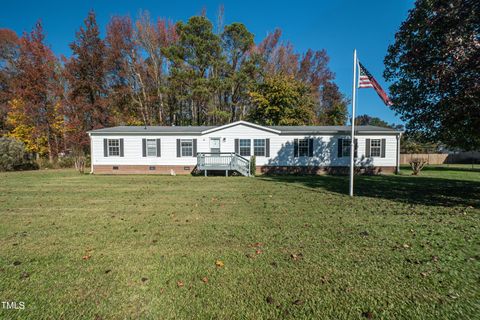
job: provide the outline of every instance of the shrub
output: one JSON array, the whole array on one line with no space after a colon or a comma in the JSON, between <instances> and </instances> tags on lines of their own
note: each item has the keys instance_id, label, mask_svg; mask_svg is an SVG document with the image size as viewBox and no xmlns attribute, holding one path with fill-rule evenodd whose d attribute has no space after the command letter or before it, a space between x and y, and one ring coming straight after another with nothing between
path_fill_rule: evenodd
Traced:
<instances>
[{"instance_id":1,"label":"shrub","mask_svg":"<svg viewBox=\"0 0 480 320\"><path fill-rule=\"evenodd\" d=\"M77 171L82 174L85 172L85 168L88 160L88 157L86 156L84 151L80 148L81 149L76 149L72 151L72 157L74 161L74 166Z\"/></svg>"},{"instance_id":2,"label":"shrub","mask_svg":"<svg viewBox=\"0 0 480 320\"><path fill-rule=\"evenodd\" d=\"M16 166L15 165L14 170L22 171L29 170L37 170L39 169L39 165L34 161L26 161Z\"/></svg>"},{"instance_id":3,"label":"shrub","mask_svg":"<svg viewBox=\"0 0 480 320\"><path fill-rule=\"evenodd\" d=\"M86 156L85 162L85 166L86 168L90 168L91 164L91 156L92 155L88 154Z\"/></svg>"},{"instance_id":4,"label":"shrub","mask_svg":"<svg viewBox=\"0 0 480 320\"><path fill-rule=\"evenodd\" d=\"M25 147L24 143L15 139L8 137L0 137L0 171L8 171L15 170L15 167L21 165L24 161L25 151Z\"/></svg>"},{"instance_id":5,"label":"shrub","mask_svg":"<svg viewBox=\"0 0 480 320\"><path fill-rule=\"evenodd\" d=\"M250 174L251 176L255 176L256 174L256 157L254 154L252 157L251 155L250 162Z\"/></svg>"},{"instance_id":6,"label":"shrub","mask_svg":"<svg viewBox=\"0 0 480 320\"><path fill-rule=\"evenodd\" d=\"M56 161L52 162L45 158L40 158L36 160L36 164L42 169L49 169L70 168L74 168L76 164L75 161L77 160L72 156L61 156L63 157L59 157Z\"/></svg>"},{"instance_id":7,"label":"shrub","mask_svg":"<svg viewBox=\"0 0 480 320\"><path fill-rule=\"evenodd\" d=\"M49 159L44 158L40 158L36 160L36 162L40 169L57 169L58 167L57 163L53 162L50 162Z\"/></svg>"},{"instance_id":8,"label":"shrub","mask_svg":"<svg viewBox=\"0 0 480 320\"><path fill-rule=\"evenodd\" d=\"M76 170L80 173L82 174L85 172L86 162L86 157L82 155L80 155L75 157L75 162L74 160Z\"/></svg>"},{"instance_id":9,"label":"shrub","mask_svg":"<svg viewBox=\"0 0 480 320\"><path fill-rule=\"evenodd\" d=\"M84 173L86 167L90 167L90 155L86 155L82 152L72 153L66 156L60 156L57 161L51 162L45 158L41 158L36 161L41 169L49 169L70 168L74 168L81 173Z\"/></svg>"},{"instance_id":10,"label":"shrub","mask_svg":"<svg viewBox=\"0 0 480 320\"><path fill-rule=\"evenodd\" d=\"M60 157L58 160L57 164L59 168L73 168L75 165L75 161L72 157L68 156L64 156L66 157Z\"/></svg>"},{"instance_id":11,"label":"shrub","mask_svg":"<svg viewBox=\"0 0 480 320\"><path fill-rule=\"evenodd\" d=\"M409 163L413 171L412 175L418 175L423 168L427 163L427 160L423 158L413 158L415 159L411 159Z\"/></svg>"}]
</instances>

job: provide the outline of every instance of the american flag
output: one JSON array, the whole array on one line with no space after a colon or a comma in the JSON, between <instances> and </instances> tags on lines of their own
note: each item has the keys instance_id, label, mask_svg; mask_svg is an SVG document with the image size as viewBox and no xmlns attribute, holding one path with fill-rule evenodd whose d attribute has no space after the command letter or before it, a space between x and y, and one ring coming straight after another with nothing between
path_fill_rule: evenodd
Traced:
<instances>
[{"instance_id":1,"label":"american flag","mask_svg":"<svg viewBox=\"0 0 480 320\"><path fill-rule=\"evenodd\" d=\"M393 105L390 99L386 93L381 87L376 80L360 62L359 63L359 68L360 68L358 84L358 88L374 88L377 93L382 100L385 104L385 105L389 106Z\"/></svg>"}]
</instances>

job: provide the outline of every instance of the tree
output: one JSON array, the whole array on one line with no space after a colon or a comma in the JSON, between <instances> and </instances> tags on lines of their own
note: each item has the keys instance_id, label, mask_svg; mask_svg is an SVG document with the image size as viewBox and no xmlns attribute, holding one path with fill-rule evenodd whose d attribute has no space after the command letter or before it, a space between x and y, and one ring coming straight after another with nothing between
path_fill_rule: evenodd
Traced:
<instances>
[{"instance_id":1,"label":"tree","mask_svg":"<svg viewBox=\"0 0 480 320\"><path fill-rule=\"evenodd\" d=\"M6 122L8 110L9 110L8 103L12 98L12 89L13 81L16 71L15 66L19 51L19 39L15 32L9 29L0 29L0 134L7 131Z\"/></svg>"},{"instance_id":2,"label":"tree","mask_svg":"<svg viewBox=\"0 0 480 320\"><path fill-rule=\"evenodd\" d=\"M329 70L328 66L329 58L325 50L314 51L309 48L306 53L302 55L295 53L292 46L289 42L284 43L280 41L281 35L281 30L276 28L275 32L270 34L257 46L256 51L261 58L261 65L264 76L287 75L298 81L303 83L309 87L311 92L311 96L315 105L315 116L314 123L324 125L331 125L344 124L347 117L347 106L348 102L344 95L340 93L338 86L333 82L334 78L334 74Z\"/></svg>"},{"instance_id":3,"label":"tree","mask_svg":"<svg viewBox=\"0 0 480 320\"><path fill-rule=\"evenodd\" d=\"M47 46L34 45L38 36L29 35L23 40L17 40L15 32L0 28L0 131L6 131L25 142L28 151L53 157L61 151L70 152L81 164L88 149L89 139L86 132L92 129L116 125L217 125L253 117L264 123L301 124L344 124L346 116L346 100L334 82L334 75L328 68L328 56L325 50L296 52L292 44L281 39L281 32L278 28L256 46L253 35L242 22L223 26L223 7L220 8L216 27L207 19L205 13L175 24L165 19L152 20L148 12L142 12L134 22L127 16L113 16L107 26L105 39L101 38L94 11L90 12L70 45L72 56L59 62ZM42 50L44 59L35 58ZM21 78L19 70L29 76ZM28 53L27 41L32 42ZM8 121L3 120L8 111Z\"/></svg>"},{"instance_id":4,"label":"tree","mask_svg":"<svg viewBox=\"0 0 480 320\"><path fill-rule=\"evenodd\" d=\"M213 32L213 25L205 16L195 16L189 19L187 23L180 22L176 24L176 30L178 34L178 42L168 48L167 52L172 64L172 72L171 76L173 82L179 86L180 92L183 92L189 109L190 123L200 125L207 123L208 107L210 102L218 84L218 72L221 55L220 37Z\"/></svg>"},{"instance_id":5,"label":"tree","mask_svg":"<svg viewBox=\"0 0 480 320\"><path fill-rule=\"evenodd\" d=\"M395 43L389 47L385 62L386 68L384 75L387 81L393 82L390 89L394 110L400 114L403 120L407 122L407 130L415 132L427 139L434 142L440 141L451 147L459 147L465 150L474 150L480 148L480 87L478 79L480 72L480 44L478 40L480 29L480 2L472 0L454 0L450 1L430 0L417 0L407 19L401 26L395 37Z\"/></svg>"},{"instance_id":6,"label":"tree","mask_svg":"<svg viewBox=\"0 0 480 320\"><path fill-rule=\"evenodd\" d=\"M228 120L232 122L240 116L238 113L241 108L248 104L248 89L255 82L257 71L255 65L249 58L251 58L250 52L254 45L254 35L248 31L246 27L240 23L235 23L226 26L222 34L222 45L226 58L226 62L224 74L225 87L225 91L223 99L229 108L230 116Z\"/></svg>"},{"instance_id":7,"label":"tree","mask_svg":"<svg viewBox=\"0 0 480 320\"><path fill-rule=\"evenodd\" d=\"M410 132L406 131L402 136L401 141L401 153L437 153L441 150L442 146L439 142L431 142L427 141L421 136L415 132Z\"/></svg>"},{"instance_id":8,"label":"tree","mask_svg":"<svg viewBox=\"0 0 480 320\"><path fill-rule=\"evenodd\" d=\"M250 92L250 96L252 101L253 106L249 115L249 120L256 123L264 125L305 125L312 124L314 119L314 113L313 108L314 104L309 87L289 76L276 75L278 76L266 77L265 82L257 85L255 89Z\"/></svg>"},{"instance_id":9,"label":"tree","mask_svg":"<svg viewBox=\"0 0 480 320\"><path fill-rule=\"evenodd\" d=\"M361 126L371 125L372 126L377 126L381 127L390 128L390 127L387 122L377 117L373 117L366 114L362 114L364 115L360 115L355 118L355 124Z\"/></svg>"},{"instance_id":10,"label":"tree","mask_svg":"<svg viewBox=\"0 0 480 320\"><path fill-rule=\"evenodd\" d=\"M317 119L317 123L321 125L345 125L347 121L348 116L348 112L347 107L348 101L345 97L340 91L337 85L330 81L324 84L319 93L320 99L316 106Z\"/></svg>"},{"instance_id":11,"label":"tree","mask_svg":"<svg viewBox=\"0 0 480 320\"><path fill-rule=\"evenodd\" d=\"M108 92L108 100L107 104L114 114L114 118L112 122L116 124L130 124L130 125L146 123L146 116L142 102L137 100L137 92L136 88L140 87L139 83L135 81L137 73L135 59L138 51L134 37L134 31L131 19L129 17L113 16L110 20L107 26L107 33L105 41L106 47L106 61Z\"/></svg>"},{"instance_id":12,"label":"tree","mask_svg":"<svg viewBox=\"0 0 480 320\"><path fill-rule=\"evenodd\" d=\"M389 124L385 121L381 119L378 117L373 117L366 114L362 114L364 115L360 115L355 118L355 124L358 125L364 126L365 125L377 126L381 127L390 128L398 130L403 130L403 125L398 125L393 123Z\"/></svg>"},{"instance_id":13,"label":"tree","mask_svg":"<svg viewBox=\"0 0 480 320\"><path fill-rule=\"evenodd\" d=\"M146 89L150 96L150 104L155 111L155 122L159 124L166 124L167 120L165 117L170 115L166 107L165 91L166 77L163 70L167 70L167 62L163 51L169 46L173 45L177 40L176 27L164 19L157 20L156 25L152 24L148 13L144 12L140 17L136 24L136 32L135 36L136 40L146 55L144 63L146 74L143 78L147 78L142 82L148 87ZM168 123L171 124L171 119L168 119Z\"/></svg>"},{"instance_id":14,"label":"tree","mask_svg":"<svg viewBox=\"0 0 480 320\"><path fill-rule=\"evenodd\" d=\"M91 10L84 22L85 26L80 28L76 35L76 40L70 44L73 55L70 59L65 62L65 77L67 81L68 89L64 108L64 112L66 119L66 133L68 145L76 161L76 165L79 170L83 172L83 167L85 154L88 150L89 140L86 132L89 130L104 127L109 125L111 115L106 100L107 89L106 76L106 54L105 43L100 37L100 33L96 22L95 13Z\"/></svg>"},{"instance_id":15,"label":"tree","mask_svg":"<svg viewBox=\"0 0 480 320\"><path fill-rule=\"evenodd\" d=\"M38 22L31 34L24 34L20 40L19 53L15 65L16 72L12 83L10 107L7 120L13 128L10 135L19 139L25 143L28 150L42 156L47 155L51 163L55 160L62 146L62 118L60 113L61 95L61 88L59 80L59 63L51 50L44 43L44 36L42 25Z\"/></svg>"}]
</instances>

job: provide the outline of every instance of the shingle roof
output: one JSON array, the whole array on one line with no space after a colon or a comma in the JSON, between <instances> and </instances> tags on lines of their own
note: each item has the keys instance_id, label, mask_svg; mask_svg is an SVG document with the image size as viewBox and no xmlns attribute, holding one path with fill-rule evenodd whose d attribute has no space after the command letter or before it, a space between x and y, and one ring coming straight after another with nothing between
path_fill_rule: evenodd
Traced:
<instances>
[{"instance_id":1,"label":"shingle roof","mask_svg":"<svg viewBox=\"0 0 480 320\"><path fill-rule=\"evenodd\" d=\"M270 126L270 128L280 131L283 133L292 133L296 132L303 133L327 133L331 132L335 133L344 132L351 132L351 126ZM355 128L357 132L398 132L396 129L382 127L367 125L365 126L356 126Z\"/></svg>"},{"instance_id":2,"label":"shingle roof","mask_svg":"<svg viewBox=\"0 0 480 320\"><path fill-rule=\"evenodd\" d=\"M88 131L91 133L148 133L175 134L201 134L205 131L220 127L218 126L140 126L118 126ZM327 133L350 133L351 127L349 126L266 126L264 127L279 131L282 134L304 134ZM375 126L356 126L356 132L373 133L397 133L401 131L393 129Z\"/></svg>"},{"instance_id":3,"label":"shingle roof","mask_svg":"<svg viewBox=\"0 0 480 320\"><path fill-rule=\"evenodd\" d=\"M145 126L118 126L116 127L111 127L93 130L89 131L95 133L144 133L142 132L151 133L197 133L199 134L206 130L212 129L216 126Z\"/></svg>"}]
</instances>

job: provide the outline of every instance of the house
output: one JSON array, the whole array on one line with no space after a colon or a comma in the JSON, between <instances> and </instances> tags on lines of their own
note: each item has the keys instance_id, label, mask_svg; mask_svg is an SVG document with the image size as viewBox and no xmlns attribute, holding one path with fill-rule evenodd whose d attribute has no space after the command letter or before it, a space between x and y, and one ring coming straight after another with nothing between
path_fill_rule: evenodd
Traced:
<instances>
[{"instance_id":1,"label":"house","mask_svg":"<svg viewBox=\"0 0 480 320\"><path fill-rule=\"evenodd\" d=\"M264 126L242 121L232 123L220 126L121 126L88 131L91 141L91 172L102 174L189 174L195 171L205 173L209 170L223 170L227 173L235 171L248 176L250 156L256 155L256 173L299 173L348 172L350 161L350 126ZM391 173L398 170L401 132L392 129L372 126L357 126L356 133L355 163L358 169L379 173Z\"/></svg>"}]
</instances>

